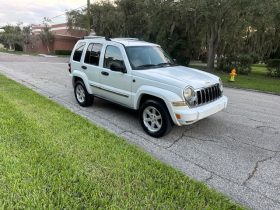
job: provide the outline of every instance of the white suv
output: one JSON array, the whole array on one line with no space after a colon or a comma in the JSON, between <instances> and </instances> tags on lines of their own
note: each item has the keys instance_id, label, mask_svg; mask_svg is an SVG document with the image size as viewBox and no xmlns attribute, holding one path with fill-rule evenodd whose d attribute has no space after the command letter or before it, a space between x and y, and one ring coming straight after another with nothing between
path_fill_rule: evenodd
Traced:
<instances>
[{"instance_id":1,"label":"white suv","mask_svg":"<svg viewBox=\"0 0 280 210\"><path fill-rule=\"evenodd\" d=\"M130 38L118 38L112 39L93 36L95 37L86 37L82 40L78 41L74 48L70 59L69 70L72 80L75 96L78 103L84 107L92 105L94 96L105 99L135 110L139 110L139 114L140 122L145 132L154 137L161 137L169 132L173 124L180 126L191 124L216 113L226 108L227 104L227 97L223 96L223 88L221 80L217 76L198 70L182 66L176 65L174 61L159 45Z\"/></svg>"}]
</instances>

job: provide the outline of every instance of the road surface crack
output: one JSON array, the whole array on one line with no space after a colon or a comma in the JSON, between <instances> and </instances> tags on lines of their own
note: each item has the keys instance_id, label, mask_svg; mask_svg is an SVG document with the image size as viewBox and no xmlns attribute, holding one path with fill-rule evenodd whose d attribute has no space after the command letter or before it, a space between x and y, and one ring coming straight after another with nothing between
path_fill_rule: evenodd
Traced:
<instances>
[{"instance_id":1,"label":"road surface crack","mask_svg":"<svg viewBox=\"0 0 280 210\"><path fill-rule=\"evenodd\" d=\"M254 145L255 144L250 144L245 142L241 142L241 141L232 136L227 135L226 137L227 137L235 141L236 142L240 142L238 143L243 144L249 146L250 146L263 150L271 152L275 153L273 152L280 152L280 151L276 150L273 150L258 146Z\"/></svg>"},{"instance_id":2,"label":"road surface crack","mask_svg":"<svg viewBox=\"0 0 280 210\"><path fill-rule=\"evenodd\" d=\"M246 180L241 184L245 186L246 186L247 182L251 180L255 175L258 170L260 164L270 160L274 158L277 154L277 152L275 152L275 154L271 156L261 160L257 161L252 171L248 176Z\"/></svg>"},{"instance_id":3,"label":"road surface crack","mask_svg":"<svg viewBox=\"0 0 280 210\"><path fill-rule=\"evenodd\" d=\"M178 138L174 140L172 144L165 148L166 149L170 149L172 147L179 141L184 137L185 132L183 132Z\"/></svg>"},{"instance_id":4,"label":"road surface crack","mask_svg":"<svg viewBox=\"0 0 280 210\"><path fill-rule=\"evenodd\" d=\"M211 139L204 139L192 136L184 135L184 137L190 138L200 141L209 142L220 143L218 141Z\"/></svg>"},{"instance_id":5,"label":"road surface crack","mask_svg":"<svg viewBox=\"0 0 280 210\"><path fill-rule=\"evenodd\" d=\"M210 173L210 176L203 181L206 183L208 183L212 178L213 180L213 175L214 174Z\"/></svg>"}]
</instances>

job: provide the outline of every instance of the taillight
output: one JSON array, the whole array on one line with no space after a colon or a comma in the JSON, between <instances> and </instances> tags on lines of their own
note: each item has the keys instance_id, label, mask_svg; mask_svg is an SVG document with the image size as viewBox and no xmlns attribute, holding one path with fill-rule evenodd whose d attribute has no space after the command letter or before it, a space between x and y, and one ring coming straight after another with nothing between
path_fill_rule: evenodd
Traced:
<instances>
[{"instance_id":1,"label":"taillight","mask_svg":"<svg viewBox=\"0 0 280 210\"><path fill-rule=\"evenodd\" d=\"M68 67L69 73L71 73L71 63L68 63L68 65L69 69Z\"/></svg>"}]
</instances>

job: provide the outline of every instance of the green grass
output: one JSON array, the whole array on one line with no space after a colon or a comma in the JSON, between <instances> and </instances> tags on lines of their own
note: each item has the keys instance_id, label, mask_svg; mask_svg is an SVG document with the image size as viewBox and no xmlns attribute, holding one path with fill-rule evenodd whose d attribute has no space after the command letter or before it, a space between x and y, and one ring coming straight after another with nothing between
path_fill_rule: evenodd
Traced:
<instances>
[{"instance_id":1,"label":"green grass","mask_svg":"<svg viewBox=\"0 0 280 210\"><path fill-rule=\"evenodd\" d=\"M220 77L223 81L225 86L232 87L247 89L257 90L267 92L273 93L280 94L280 79L278 78L269 77L267 74L268 72L266 65L262 64L255 64L253 65L252 66L252 72L248 75L237 75L236 80L235 82L229 82L229 74L222 72L218 71L214 71L213 73ZM195 63L189 66L196 68L207 71L207 67L203 66L198 63Z\"/></svg>"},{"instance_id":2,"label":"green grass","mask_svg":"<svg viewBox=\"0 0 280 210\"><path fill-rule=\"evenodd\" d=\"M81 117L28 89L0 75L0 192L0 209L7 209L112 209L242 209L237 205L232 203L229 199L200 183L192 180L180 172L156 160L135 146L128 144L125 140L98 127Z\"/></svg>"},{"instance_id":3,"label":"green grass","mask_svg":"<svg viewBox=\"0 0 280 210\"><path fill-rule=\"evenodd\" d=\"M257 74L267 76L268 72L267 68L265 64L256 64L252 65L252 74Z\"/></svg>"},{"instance_id":4,"label":"green grass","mask_svg":"<svg viewBox=\"0 0 280 210\"><path fill-rule=\"evenodd\" d=\"M29 52L29 53L21 51L9 51L5 49L0 49L0 52L12 54L17 55L26 55L35 56L39 56L40 53L33 53ZM51 56L62 57L62 58L71 57L68 55L63 55L50 54Z\"/></svg>"},{"instance_id":5,"label":"green grass","mask_svg":"<svg viewBox=\"0 0 280 210\"><path fill-rule=\"evenodd\" d=\"M6 49L2 49L4 48L0 49L0 52L12 54L17 55L29 55L36 56L39 54L37 53L28 53L21 51L10 51Z\"/></svg>"}]
</instances>

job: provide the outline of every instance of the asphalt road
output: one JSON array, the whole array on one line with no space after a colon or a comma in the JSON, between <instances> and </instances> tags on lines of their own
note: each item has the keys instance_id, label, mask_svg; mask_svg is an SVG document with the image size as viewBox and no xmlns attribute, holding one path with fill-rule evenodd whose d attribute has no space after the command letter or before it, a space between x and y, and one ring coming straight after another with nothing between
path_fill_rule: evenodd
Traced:
<instances>
[{"instance_id":1,"label":"asphalt road","mask_svg":"<svg viewBox=\"0 0 280 210\"><path fill-rule=\"evenodd\" d=\"M103 100L97 99L91 108L82 108L78 106L75 100L71 83L67 70L67 58L46 58L34 56L19 56L0 53L0 72L36 91L95 123L125 138L131 143L136 144L162 161L182 171L187 175L197 180L203 181L208 185L227 195L236 201L252 209L280 209L280 96L240 90L225 88L225 93L229 98L229 104L226 110L190 126L180 127L175 127L169 135L161 139L155 139L148 136L143 132L138 122L136 113Z\"/></svg>"}]
</instances>

